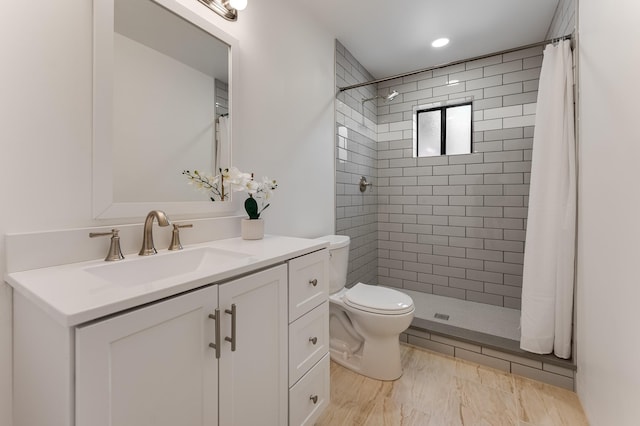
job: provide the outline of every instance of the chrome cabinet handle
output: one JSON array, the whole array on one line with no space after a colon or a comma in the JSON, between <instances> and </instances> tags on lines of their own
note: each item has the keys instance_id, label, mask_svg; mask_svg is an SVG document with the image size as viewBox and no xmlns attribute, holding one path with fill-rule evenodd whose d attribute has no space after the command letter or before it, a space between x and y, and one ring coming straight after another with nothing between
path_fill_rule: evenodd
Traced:
<instances>
[{"instance_id":1,"label":"chrome cabinet handle","mask_svg":"<svg viewBox=\"0 0 640 426\"><path fill-rule=\"evenodd\" d=\"M316 345L318 339L316 338L318 337L311 337L310 339L309 337L309 342L310 342L314 345Z\"/></svg>"},{"instance_id":2,"label":"chrome cabinet handle","mask_svg":"<svg viewBox=\"0 0 640 426\"><path fill-rule=\"evenodd\" d=\"M315 279L309 280L309 284L310 284L315 287L317 286L318 282L318 280L314 278Z\"/></svg>"},{"instance_id":3,"label":"chrome cabinet handle","mask_svg":"<svg viewBox=\"0 0 640 426\"><path fill-rule=\"evenodd\" d=\"M215 353L216 359L220 359L220 352L221 348L220 341L220 310L216 309L213 314L207 316L215 321L215 343L209 343L209 347L215 349Z\"/></svg>"},{"instance_id":4,"label":"chrome cabinet handle","mask_svg":"<svg viewBox=\"0 0 640 426\"><path fill-rule=\"evenodd\" d=\"M317 403L318 399L318 395L311 395L309 399L315 404Z\"/></svg>"},{"instance_id":5,"label":"chrome cabinet handle","mask_svg":"<svg viewBox=\"0 0 640 426\"><path fill-rule=\"evenodd\" d=\"M237 305L233 304L231 306L231 310L227 309L225 309L225 313L230 314L231 316L231 337L225 337L225 341L227 341L231 343L231 350L232 352L236 350L236 306Z\"/></svg>"}]
</instances>

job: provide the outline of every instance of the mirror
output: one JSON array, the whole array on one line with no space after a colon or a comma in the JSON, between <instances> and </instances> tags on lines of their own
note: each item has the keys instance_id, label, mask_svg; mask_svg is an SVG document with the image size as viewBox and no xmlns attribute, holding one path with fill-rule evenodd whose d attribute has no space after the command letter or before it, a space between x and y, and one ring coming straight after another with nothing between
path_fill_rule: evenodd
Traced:
<instances>
[{"instance_id":1,"label":"mirror","mask_svg":"<svg viewBox=\"0 0 640 426\"><path fill-rule=\"evenodd\" d=\"M173 0L94 0L94 153L93 162L94 218L144 217L151 209L162 209L168 214L219 214L234 211L230 202L208 202L208 196L191 188L182 174L182 170L197 170L208 173L231 165L232 105L233 55L237 42L194 11Z\"/></svg>"}]
</instances>

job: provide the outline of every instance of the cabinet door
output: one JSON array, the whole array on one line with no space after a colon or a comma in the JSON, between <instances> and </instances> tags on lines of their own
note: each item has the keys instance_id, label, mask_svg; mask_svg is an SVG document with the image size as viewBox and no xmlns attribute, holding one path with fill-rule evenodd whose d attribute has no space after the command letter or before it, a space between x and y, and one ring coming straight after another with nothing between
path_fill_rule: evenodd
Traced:
<instances>
[{"instance_id":1,"label":"cabinet door","mask_svg":"<svg viewBox=\"0 0 640 426\"><path fill-rule=\"evenodd\" d=\"M219 286L219 302L222 319L222 351L219 368L220 375L219 390L220 412L220 425L249 426L277 426L286 425L288 421L287 408L288 391L287 376L287 271L286 265L281 265ZM235 309L235 336L232 330L232 310ZM235 342L235 350L232 350L232 343L226 340L227 337Z\"/></svg>"},{"instance_id":2,"label":"cabinet door","mask_svg":"<svg viewBox=\"0 0 640 426\"><path fill-rule=\"evenodd\" d=\"M76 426L196 426L217 424L218 361L209 343L215 341L215 321L209 317L217 307L217 287L213 286L176 297L86 326L77 328L76 333Z\"/></svg>"}]
</instances>

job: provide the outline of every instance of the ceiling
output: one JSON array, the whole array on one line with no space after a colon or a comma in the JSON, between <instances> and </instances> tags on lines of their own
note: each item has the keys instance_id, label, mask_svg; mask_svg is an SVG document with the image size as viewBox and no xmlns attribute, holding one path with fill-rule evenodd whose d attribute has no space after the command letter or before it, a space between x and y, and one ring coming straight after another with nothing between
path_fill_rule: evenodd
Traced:
<instances>
[{"instance_id":1,"label":"ceiling","mask_svg":"<svg viewBox=\"0 0 640 426\"><path fill-rule=\"evenodd\" d=\"M544 40L559 0L325 0L303 0L298 2L310 10L375 78L381 78L516 47ZM444 36L451 40L448 46L438 49L431 47L431 41Z\"/></svg>"}]
</instances>

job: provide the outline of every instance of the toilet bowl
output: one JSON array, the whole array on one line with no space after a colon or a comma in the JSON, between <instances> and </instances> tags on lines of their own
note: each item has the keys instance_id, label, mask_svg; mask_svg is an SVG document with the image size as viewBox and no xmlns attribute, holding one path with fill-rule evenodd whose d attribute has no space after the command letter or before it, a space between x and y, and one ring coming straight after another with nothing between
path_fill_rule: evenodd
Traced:
<instances>
[{"instance_id":1,"label":"toilet bowl","mask_svg":"<svg viewBox=\"0 0 640 426\"><path fill-rule=\"evenodd\" d=\"M330 322L329 326L330 344L330 356L336 362L357 373L379 380L394 380L402 376L402 371L399 341L399 334L408 328L413 318L415 309L412 299L402 292L389 288L359 283L350 288L345 288L347 272L350 237L344 236L326 236L318 239L329 242L330 262Z\"/></svg>"}]
</instances>

